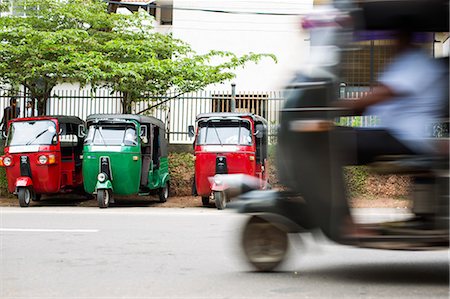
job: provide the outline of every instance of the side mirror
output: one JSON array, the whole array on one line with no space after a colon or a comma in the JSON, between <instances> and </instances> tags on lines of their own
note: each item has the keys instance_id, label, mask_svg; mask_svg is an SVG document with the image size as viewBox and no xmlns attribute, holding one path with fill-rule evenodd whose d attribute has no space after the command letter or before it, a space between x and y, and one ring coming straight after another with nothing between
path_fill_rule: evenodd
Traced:
<instances>
[{"instance_id":1,"label":"side mirror","mask_svg":"<svg viewBox=\"0 0 450 299\"><path fill-rule=\"evenodd\" d=\"M142 125L140 128L139 135L140 138L144 144L147 144L149 142L147 136L147 131L148 127L146 125Z\"/></svg>"},{"instance_id":2,"label":"side mirror","mask_svg":"<svg viewBox=\"0 0 450 299\"><path fill-rule=\"evenodd\" d=\"M139 137L142 139L147 136L147 127L146 125L142 125L140 128Z\"/></svg>"},{"instance_id":3,"label":"side mirror","mask_svg":"<svg viewBox=\"0 0 450 299\"><path fill-rule=\"evenodd\" d=\"M81 138L87 137L86 136L86 134L84 125L80 124L79 126L78 124L78 137Z\"/></svg>"},{"instance_id":4,"label":"side mirror","mask_svg":"<svg viewBox=\"0 0 450 299\"><path fill-rule=\"evenodd\" d=\"M188 134L190 138L193 138L195 136L195 132L194 127L193 125L189 125L188 128Z\"/></svg>"},{"instance_id":5,"label":"side mirror","mask_svg":"<svg viewBox=\"0 0 450 299\"><path fill-rule=\"evenodd\" d=\"M265 126L262 124L256 124L255 129L256 130L255 135L258 138L262 138L264 136Z\"/></svg>"}]
</instances>

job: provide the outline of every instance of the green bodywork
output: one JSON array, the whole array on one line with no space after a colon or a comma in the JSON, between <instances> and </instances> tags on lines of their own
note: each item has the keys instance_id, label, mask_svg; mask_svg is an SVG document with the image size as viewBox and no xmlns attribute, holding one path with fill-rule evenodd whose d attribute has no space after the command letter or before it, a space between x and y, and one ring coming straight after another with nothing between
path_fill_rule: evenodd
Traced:
<instances>
[{"instance_id":1,"label":"green bodywork","mask_svg":"<svg viewBox=\"0 0 450 299\"><path fill-rule=\"evenodd\" d=\"M83 150L83 163L82 168L85 192L94 193L99 189L112 189L114 194L123 195L131 195L138 194L142 191L140 187L142 163L141 144L141 140L139 140L138 145L132 146L128 146L124 145L120 146L94 145L85 144ZM163 156L159 158L159 167L155 170L152 161L148 175L148 183L146 187L151 190L157 189L163 187L169 180L168 158ZM103 183L99 182L97 177L100 171L100 158L105 156L109 158L112 177Z\"/></svg>"}]
</instances>

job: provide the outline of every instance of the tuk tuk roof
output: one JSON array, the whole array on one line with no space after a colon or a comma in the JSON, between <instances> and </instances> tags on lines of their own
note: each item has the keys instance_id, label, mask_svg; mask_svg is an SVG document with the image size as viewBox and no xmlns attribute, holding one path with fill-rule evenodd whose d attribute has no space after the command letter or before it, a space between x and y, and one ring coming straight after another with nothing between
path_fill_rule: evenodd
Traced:
<instances>
[{"instance_id":1,"label":"tuk tuk roof","mask_svg":"<svg viewBox=\"0 0 450 299\"><path fill-rule=\"evenodd\" d=\"M65 123L82 124L85 122L84 121L78 117L74 116L56 115L48 115L44 116L31 117L23 118L18 118L11 120L14 122L24 121L33 120L44 120L57 119L59 123Z\"/></svg>"},{"instance_id":2,"label":"tuk tuk roof","mask_svg":"<svg viewBox=\"0 0 450 299\"><path fill-rule=\"evenodd\" d=\"M164 129L165 129L165 124L160 120L156 118L151 116L147 116L130 114L93 114L88 116L86 121L88 122L92 122L97 119L112 120L116 119L117 120L134 120L140 123L147 124L153 124Z\"/></svg>"},{"instance_id":3,"label":"tuk tuk roof","mask_svg":"<svg viewBox=\"0 0 450 299\"><path fill-rule=\"evenodd\" d=\"M409 27L409 30L417 32L448 32L449 20L449 0L407 0L363 0L358 2L358 6L362 9L356 12L355 19L358 19L358 15L364 20L364 24L359 24L358 29L373 30L397 30L400 20L407 21L404 25Z\"/></svg>"},{"instance_id":4,"label":"tuk tuk roof","mask_svg":"<svg viewBox=\"0 0 450 299\"><path fill-rule=\"evenodd\" d=\"M223 112L219 112L217 113L206 113L198 114L196 118L196 122L197 121L201 119L207 119L212 117L223 118L238 118L249 117L253 119L255 121L260 121L266 124L267 124L267 121L262 117L258 115L250 113L241 113Z\"/></svg>"}]
</instances>

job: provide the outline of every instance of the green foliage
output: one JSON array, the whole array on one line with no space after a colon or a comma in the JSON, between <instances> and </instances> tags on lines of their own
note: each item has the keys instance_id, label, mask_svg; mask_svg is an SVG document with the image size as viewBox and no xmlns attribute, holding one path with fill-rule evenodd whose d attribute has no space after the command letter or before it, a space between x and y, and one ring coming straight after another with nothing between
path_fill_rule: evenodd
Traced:
<instances>
[{"instance_id":1,"label":"green foliage","mask_svg":"<svg viewBox=\"0 0 450 299\"><path fill-rule=\"evenodd\" d=\"M195 165L194 155L190 153L169 153L169 171L171 179L171 194L178 196L186 196L191 195L193 181L195 168L194 163Z\"/></svg>"},{"instance_id":2,"label":"green foliage","mask_svg":"<svg viewBox=\"0 0 450 299\"><path fill-rule=\"evenodd\" d=\"M5 168L4 167L0 167L0 196L5 197L3 196L8 196L9 194L7 187L7 183L6 176Z\"/></svg>"},{"instance_id":3,"label":"green foliage","mask_svg":"<svg viewBox=\"0 0 450 299\"><path fill-rule=\"evenodd\" d=\"M369 175L368 174L366 167L362 166L349 166L344 168L344 177L347 184L347 190L351 196L362 195L365 191L366 183Z\"/></svg>"},{"instance_id":4,"label":"green foliage","mask_svg":"<svg viewBox=\"0 0 450 299\"><path fill-rule=\"evenodd\" d=\"M0 195L1 197L10 196L7 186L6 172L4 167L0 167ZM0 155L3 155L4 153L4 147L2 146L0 146Z\"/></svg>"},{"instance_id":5,"label":"green foliage","mask_svg":"<svg viewBox=\"0 0 450 299\"><path fill-rule=\"evenodd\" d=\"M16 0L15 4L17 15L0 17L0 83L15 84L23 84L30 90L32 97L38 100L38 110L42 113L52 89L58 82L78 82L95 86L108 86L124 95L123 107L127 110L132 101L142 100L150 95L160 95L170 90L180 93L195 91L213 83L219 83L234 77L233 70L249 62L257 62L265 56L277 61L273 55L252 53L239 57L229 52L212 51L202 55L197 55L188 44L178 39L152 31L153 17L142 10L131 15L109 14L107 10L107 2L100 0ZM20 7L23 7L23 14L19 13Z\"/></svg>"}]
</instances>

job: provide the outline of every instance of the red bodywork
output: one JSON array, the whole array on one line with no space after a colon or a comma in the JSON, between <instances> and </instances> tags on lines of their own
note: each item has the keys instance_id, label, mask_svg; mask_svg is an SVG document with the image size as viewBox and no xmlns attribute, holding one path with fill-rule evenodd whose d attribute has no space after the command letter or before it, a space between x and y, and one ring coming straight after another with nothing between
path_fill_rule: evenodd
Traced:
<instances>
[{"instance_id":1,"label":"red bodywork","mask_svg":"<svg viewBox=\"0 0 450 299\"><path fill-rule=\"evenodd\" d=\"M195 162L195 182L196 192L199 196L208 197L211 193L211 184L209 178L216 175L216 158L219 156L225 157L227 164L227 174L246 174L257 177L261 180L261 188L264 188L266 184L266 174L265 167L266 159L261 163L257 163L256 154L256 139L254 135L252 137L252 145L245 146L243 145L210 145L206 144L198 145L196 141L194 144ZM253 118L246 116L244 118L249 120L251 124L251 132L255 131Z\"/></svg>"},{"instance_id":2,"label":"red bodywork","mask_svg":"<svg viewBox=\"0 0 450 299\"><path fill-rule=\"evenodd\" d=\"M81 167L75 167L75 154L73 150L66 156L62 157L60 141L54 145L41 145L35 146L33 150L27 150L25 146L23 151L13 150L12 147L6 146L4 150L5 154L0 158L1 162L0 164L5 167L9 193L15 193L18 187L31 187L36 194L51 194L65 192L83 184ZM57 118L45 117L28 118L16 119L10 122L27 121L50 120L56 124L56 132L59 132L59 123ZM28 157L31 173L31 177L21 175L21 157ZM40 164L38 158L44 154L49 159L50 163ZM10 166L5 166L3 162L6 157L11 158L12 162ZM22 133L27 135L27 132Z\"/></svg>"}]
</instances>

